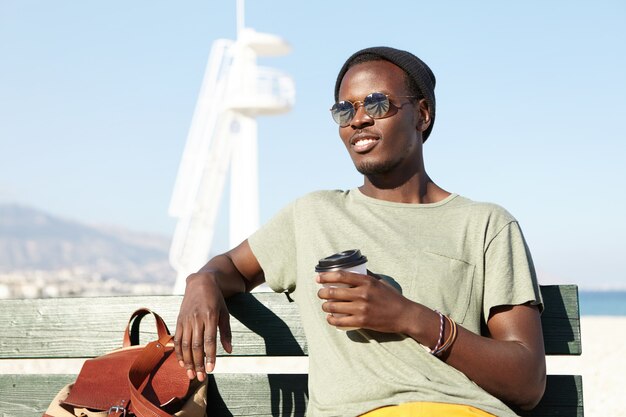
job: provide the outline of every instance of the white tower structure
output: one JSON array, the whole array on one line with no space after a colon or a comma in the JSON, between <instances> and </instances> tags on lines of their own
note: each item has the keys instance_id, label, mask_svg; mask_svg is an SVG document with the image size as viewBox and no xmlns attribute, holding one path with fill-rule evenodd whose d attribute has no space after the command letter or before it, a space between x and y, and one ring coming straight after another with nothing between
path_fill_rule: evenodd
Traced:
<instances>
[{"instance_id":1,"label":"white tower structure","mask_svg":"<svg viewBox=\"0 0 626 417\"><path fill-rule=\"evenodd\" d=\"M230 170L229 239L231 247L238 245L259 227L257 149L257 116L279 114L291 110L295 99L295 87L293 79L288 75L275 69L257 66L257 57L283 55L290 52L290 46L282 39L275 35L257 32L249 28L243 28L243 5L238 1L238 35L236 41L221 39L214 42L212 47L181 162L169 210L170 215L178 218L170 252L170 262L177 272L174 293L180 294L184 292L186 276L200 268L207 261L214 235L215 224L226 180Z\"/></svg>"}]
</instances>

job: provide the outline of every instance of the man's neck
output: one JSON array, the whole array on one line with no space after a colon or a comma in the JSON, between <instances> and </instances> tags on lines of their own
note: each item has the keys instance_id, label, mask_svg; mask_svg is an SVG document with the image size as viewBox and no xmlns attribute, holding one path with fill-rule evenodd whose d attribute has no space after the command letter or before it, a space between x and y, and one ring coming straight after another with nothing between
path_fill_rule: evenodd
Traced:
<instances>
[{"instance_id":1,"label":"man's neck","mask_svg":"<svg viewBox=\"0 0 626 417\"><path fill-rule=\"evenodd\" d=\"M442 189L431 180L425 172L423 172L399 184L390 183L379 177L365 177L363 185L358 189L364 194L370 197L392 202L420 204L435 203L440 201L448 197L450 193Z\"/></svg>"}]
</instances>

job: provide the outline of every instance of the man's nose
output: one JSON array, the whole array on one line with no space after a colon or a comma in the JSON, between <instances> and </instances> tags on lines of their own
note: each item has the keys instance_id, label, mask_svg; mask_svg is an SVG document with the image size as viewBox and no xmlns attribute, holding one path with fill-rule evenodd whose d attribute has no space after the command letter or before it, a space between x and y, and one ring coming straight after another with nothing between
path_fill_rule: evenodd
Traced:
<instances>
[{"instance_id":1,"label":"man's nose","mask_svg":"<svg viewBox=\"0 0 626 417\"><path fill-rule=\"evenodd\" d=\"M374 119L366 113L363 105L358 105L355 110L355 114L353 118L350 123L353 128L358 129L368 126L374 125Z\"/></svg>"}]
</instances>

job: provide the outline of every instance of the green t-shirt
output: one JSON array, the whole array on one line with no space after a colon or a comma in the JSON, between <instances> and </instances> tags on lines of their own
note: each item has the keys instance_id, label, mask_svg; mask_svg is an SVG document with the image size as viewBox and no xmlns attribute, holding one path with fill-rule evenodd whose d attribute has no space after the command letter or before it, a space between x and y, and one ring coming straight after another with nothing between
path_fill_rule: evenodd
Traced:
<instances>
[{"instance_id":1,"label":"green t-shirt","mask_svg":"<svg viewBox=\"0 0 626 417\"><path fill-rule=\"evenodd\" d=\"M249 243L265 274L266 281L275 292L289 291L299 308L309 347L309 400L307 413L309 417L358 415L382 406L417 401L441 402L471 405L499 416L516 416L507 406L471 381L464 374L430 354L418 343L406 335L382 333L368 330L339 331L327 323L317 293L314 268L319 259L340 251L359 249L368 259L368 270L392 279L400 288L405 297L448 315L465 328L478 334L492 307L530 302L541 306L540 293L530 255L517 222L504 209L492 204L478 203L454 194L439 202L431 204L411 204L390 202L367 197L357 189L349 191L322 191L309 194L291 203L248 239Z\"/></svg>"}]
</instances>

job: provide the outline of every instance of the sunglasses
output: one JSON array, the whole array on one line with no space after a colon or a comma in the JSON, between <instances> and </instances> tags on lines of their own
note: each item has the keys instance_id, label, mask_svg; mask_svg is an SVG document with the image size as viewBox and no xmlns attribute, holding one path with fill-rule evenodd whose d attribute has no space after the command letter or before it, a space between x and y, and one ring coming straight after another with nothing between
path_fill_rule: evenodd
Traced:
<instances>
[{"instance_id":1,"label":"sunglasses","mask_svg":"<svg viewBox=\"0 0 626 417\"><path fill-rule=\"evenodd\" d=\"M345 127L350 124L356 113L357 109L357 105L362 105L366 114L373 119L379 119L385 117L389 112L391 105L388 95L380 92L373 92L368 95L361 101L352 102L348 101L340 101L334 104L330 110L334 121L341 127ZM401 98L418 98L418 96L395 96Z\"/></svg>"}]
</instances>

